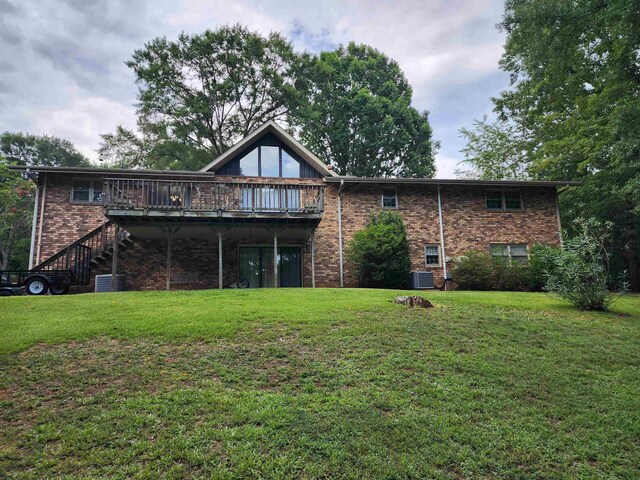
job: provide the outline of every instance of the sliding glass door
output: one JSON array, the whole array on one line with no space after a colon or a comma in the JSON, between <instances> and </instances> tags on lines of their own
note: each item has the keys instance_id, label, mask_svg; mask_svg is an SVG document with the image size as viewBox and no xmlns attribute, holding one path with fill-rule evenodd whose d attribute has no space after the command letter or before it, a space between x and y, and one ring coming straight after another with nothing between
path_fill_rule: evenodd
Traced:
<instances>
[{"instance_id":1,"label":"sliding glass door","mask_svg":"<svg viewBox=\"0 0 640 480\"><path fill-rule=\"evenodd\" d=\"M239 264L239 276L248 280L250 288L268 288L274 286L274 275L273 246L255 246L250 247L240 247ZM302 287L302 253L300 247L278 247L278 286L283 287Z\"/></svg>"}]
</instances>

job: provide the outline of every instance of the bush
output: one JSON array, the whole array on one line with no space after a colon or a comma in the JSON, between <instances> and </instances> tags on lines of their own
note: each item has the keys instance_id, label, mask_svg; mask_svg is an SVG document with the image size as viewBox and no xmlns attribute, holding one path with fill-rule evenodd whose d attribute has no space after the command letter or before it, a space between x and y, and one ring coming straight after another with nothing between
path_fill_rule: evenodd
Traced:
<instances>
[{"instance_id":1,"label":"bush","mask_svg":"<svg viewBox=\"0 0 640 480\"><path fill-rule=\"evenodd\" d=\"M457 288L464 290L491 290L495 289L495 276L493 259L489 253L475 250L466 253L457 263L455 268L452 273L452 278Z\"/></svg>"},{"instance_id":2,"label":"bush","mask_svg":"<svg viewBox=\"0 0 640 480\"><path fill-rule=\"evenodd\" d=\"M564 249L553 252L549 252L546 261L550 263L550 267L546 274L546 282L545 289L567 300L577 308L583 310L607 310L614 298L614 294L608 289L611 281L608 271L609 253L606 247L609 241L611 223L603 224L594 219L577 219L576 224L577 234L573 237L565 239ZM626 283L622 282L620 286L621 291L626 291Z\"/></svg>"},{"instance_id":3,"label":"bush","mask_svg":"<svg viewBox=\"0 0 640 480\"><path fill-rule=\"evenodd\" d=\"M405 226L401 216L396 212L383 211L378 214L372 213L367 227L357 232L349 244L347 250L347 258L351 261L358 276L360 286L378 288L409 288L411 264Z\"/></svg>"},{"instance_id":4,"label":"bush","mask_svg":"<svg viewBox=\"0 0 640 480\"><path fill-rule=\"evenodd\" d=\"M488 252L474 250L466 253L458 262L452 273L452 278L458 289L467 290L490 290L523 291L531 290L531 274L528 266L515 263L509 264L504 258L494 257Z\"/></svg>"},{"instance_id":5,"label":"bush","mask_svg":"<svg viewBox=\"0 0 640 480\"><path fill-rule=\"evenodd\" d=\"M493 271L493 289L505 291L531 291L531 278L529 266L516 263L509 264L505 259L497 257L492 257Z\"/></svg>"},{"instance_id":6,"label":"bush","mask_svg":"<svg viewBox=\"0 0 640 480\"><path fill-rule=\"evenodd\" d=\"M531 247L530 251L529 268L529 287L531 291L543 291L545 288L547 276L554 271L555 259L557 255L561 250L557 247L537 244Z\"/></svg>"}]
</instances>

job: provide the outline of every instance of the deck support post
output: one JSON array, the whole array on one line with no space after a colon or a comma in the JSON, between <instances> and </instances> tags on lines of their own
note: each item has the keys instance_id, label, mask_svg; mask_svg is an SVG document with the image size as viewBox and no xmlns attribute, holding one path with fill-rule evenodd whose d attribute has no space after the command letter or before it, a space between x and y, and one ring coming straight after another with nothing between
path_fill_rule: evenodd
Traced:
<instances>
[{"instance_id":1,"label":"deck support post","mask_svg":"<svg viewBox=\"0 0 640 480\"><path fill-rule=\"evenodd\" d=\"M313 230L312 228L311 239L311 274L312 288L316 288L315 277L315 238L316 232L315 227Z\"/></svg>"},{"instance_id":2,"label":"deck support post","mask_svg":"<svg viewBox=\"0 0 640 480\"><path fill-rule=\"evenodd\" d=\"M274 288L278 288L278 254L277 256L278 250L278 241L277 230L274 230L274 253L273 251L274 258L273 260L274 264Z\"/></svg>"},{"instance_id":3,"label":"deck support post","mask_svg":"<svg viewBox=\"0 0 640 480\"><path fill-rule=\"evenodd\" d=\"M166 290L170 290L171 280L171 264L172 258L171 260L172 250L172 239L173 229L169 227L167 238L167 256L166 279Z\"/></svg>"},{"instance_id":4,"label":"deck support post","mask_svg":"<svg viewBox=\"0 0 640 480\"><path fill-rule=\"evenodd\" d=\"M218 239L218 280L219 278L218 284L218 288L221 289L223 288L223 243L222 239L223 235L222 231L217 231Z\"/></svg>"},{"instance_id":5,"label":"deck support post","mask_svg":"<svg viewBox=\"0 0 640 480\"><path fill-rule=\"evenodd\" d=\"M116 285L117 267L119 244L119 238L120 228L118 225L115 226L114 241L112 256L111 287L111 292L115 291Z\"/></svg>"}]
</instances>

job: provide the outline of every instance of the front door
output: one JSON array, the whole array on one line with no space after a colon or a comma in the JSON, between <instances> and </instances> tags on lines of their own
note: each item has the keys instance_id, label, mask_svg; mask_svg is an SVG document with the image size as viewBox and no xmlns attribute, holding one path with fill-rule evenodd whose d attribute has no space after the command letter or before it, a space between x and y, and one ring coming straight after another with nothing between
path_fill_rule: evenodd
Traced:
<instances>
[{"instance_id":1,"label":"front door","mask_svg":"<svg viewBox=\"0 0 640 480\"><path fill-rule=\"evenodd\" d=\"M240 263L239 268L240 277L248 280L250 288L266 288L274 286L274 275L273 246L254 246L250 247L240 247L239 258ZM302 287L302 253L300 247L278 247L278 287Z\"/></svg>"}]
</instances>

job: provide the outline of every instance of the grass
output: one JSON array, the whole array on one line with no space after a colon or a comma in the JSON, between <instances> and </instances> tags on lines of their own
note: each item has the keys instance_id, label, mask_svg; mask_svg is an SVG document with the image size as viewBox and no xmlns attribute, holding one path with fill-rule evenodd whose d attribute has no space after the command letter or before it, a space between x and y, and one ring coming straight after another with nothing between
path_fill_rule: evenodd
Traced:
<instances>
[{"instance_id":1,"label":"grass","mask_svg":"<svg viewBox=\"0 0 640 480\"><path fill-rule=\"evenodd\" d=\"M0 477L21 478L188 478L637 478L640 450L640 296L629 296L616 303L612 313L581 313L547 295L525 293L425 292L436 308L415 311L389 302L398 292L374 290L266 290L126 293L35 298L31 297L2 298L0 304Z\"/></svg>"}]
</instances>

